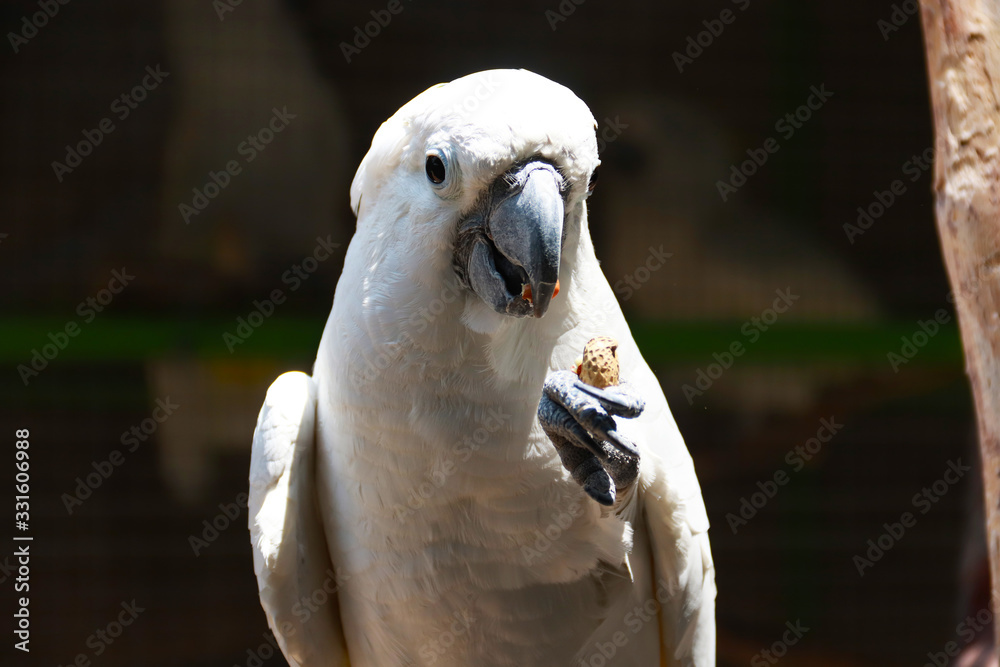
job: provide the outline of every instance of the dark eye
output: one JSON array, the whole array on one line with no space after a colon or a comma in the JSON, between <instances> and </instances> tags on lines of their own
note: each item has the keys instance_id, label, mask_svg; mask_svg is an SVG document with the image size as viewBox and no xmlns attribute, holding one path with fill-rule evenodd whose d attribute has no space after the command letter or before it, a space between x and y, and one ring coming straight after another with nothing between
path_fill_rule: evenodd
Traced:
<instances>
[{"instance_id":1,"label":"dark eye","mask_svg":"<svg viewBox=\"0 0 1000 667\"><path fill-rule=\"evenodd\" d=\"M443 183L446 177L446 170L444 162L437 154L432 154L427 156L425 164L425 171L430 182L436 185Z\"/></svg>"},{"instance_id":2,"label":"dark eye","mask_svg":"<svg viewBox=\"0 0 1000 667\"><path fill-rule=\"evenodd\" d=\"M588 192L593 192L596 186L597 182L599 178L599 167L595 167L594 171L593 171L588 184Z\"/></svg>"}]
</instances>

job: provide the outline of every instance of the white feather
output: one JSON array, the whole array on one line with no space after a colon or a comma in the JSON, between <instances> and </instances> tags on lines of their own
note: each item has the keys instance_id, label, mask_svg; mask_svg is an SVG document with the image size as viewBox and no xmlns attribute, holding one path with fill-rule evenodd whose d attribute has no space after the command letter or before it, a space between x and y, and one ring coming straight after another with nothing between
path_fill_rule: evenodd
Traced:
<instances>
[{"instance_id":1,"label":"white feather","mask_svg":"<svg viewBox=\"0 0 1000 667\"><path fill-rule=\"evenodd\" d=\"M353 667L396 665L577 665L623 632L612 665L714 665L714 575L707 537L708 523L692 463L655 378L642 359L595 256L589 237L585 202L588 177L598 163L594 120L585 104L565 88L524 70L481 72L426 91L382 124L350 190L358 222L316 361L316 490L322 525L298 523L299 538L329 546L312 570L333 565L343 572L337 628L317 631L344 641ZM570 186L560 276L562 291L542 319L501 317L457 281L451 262L457 222L486 186L515 162L535 154L553 160ZM587 340L599 334L618 337L623 378L639 387L649 407L638 420L620 420L620 429L637 443L642 455L639 481L610 513L589 499L567 474L535 418L542 384L549 371L569 367ZM448 151L453 178L443 194L427 187L422 161L430 147ZM632 623L631 610L653 600L656 621ZM279 530L273 540L283 543L290 539Z\"/></svg>"},{"instance_id":2,"label":"white feather","mask_svg":"<svg viewBox=\"0 0 1000 667\"><path fill-rule=\"evenodd\" d=\"M347 665L346 645L342 634L336 590L341 578L331 564L318 513L315 495L315 425L316 391L311 378L303 373L285 373L274 382L268 391L255 429L251 458L249 506L249 524L260 597L269 624L292 667L341 667Z\"/></svg>"}]
</instances>

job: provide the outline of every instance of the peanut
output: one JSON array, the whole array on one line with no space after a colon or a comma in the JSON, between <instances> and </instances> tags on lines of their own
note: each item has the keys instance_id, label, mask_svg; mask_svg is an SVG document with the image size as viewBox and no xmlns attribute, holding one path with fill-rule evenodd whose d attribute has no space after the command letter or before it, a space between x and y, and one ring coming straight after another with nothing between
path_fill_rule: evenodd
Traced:
<instances>
[{"instance_id":1,"label":"peanut","mask_svg":"<svg viewBox=\"0 0 1000 667\"><path fill-rule=\"evenodd\" d=\"M611 337L601 336L592 339L586 344L581 362L575 370L583 382L600 389L619 384L619 361L617 356L618 342Z\"/></svg>"}]
</instances>

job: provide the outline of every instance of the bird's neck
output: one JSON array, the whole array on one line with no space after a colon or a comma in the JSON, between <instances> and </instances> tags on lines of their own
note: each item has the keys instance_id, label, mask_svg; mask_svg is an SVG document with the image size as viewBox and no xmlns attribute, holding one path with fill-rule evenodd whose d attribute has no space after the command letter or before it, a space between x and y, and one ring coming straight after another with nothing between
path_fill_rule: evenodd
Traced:
<instances>
[{"instance_id":1,"label":"bird's neck","mask_svg":"<svg viewBox=\"0 0 1000 667\"><path fill-rule=\"evenodd\" d=\"M342 360L352 383L385 385L388 381L417 392L449 385L473 389L486 400L495 400L509 392L535 396L551 368L569 368L589 337L603 332L595 317L603 318L594 281L604 282L590 243L585 214L578 219L579 233L568 234L560 273L562 289L543 318L516 318L496 313L460 281L452 265L452 248L446 244L433 246L390 233L356 235L348 251L329 324L339 333L327 343L349 344L352 349Z\"/></svg>"},{"instance_id":2,"label":"bird's neck","mask_svg":"<svg viewBox=\"0 0 1000 667\"><path fill-rule=\"evenodd\" d=\"M386 274L375 268L366 278L356 279L345 269L315 367L335 404L347 405L356 425L363 422L371 427L413 432L413 447L451 446L459 433L472 433L492 419L502 421L490 435L491 447L528 447L541 390L557 336L540 334L538 329L544 320L512 320L491 332L474 331L464 321L469 299L478 298L459 283L449 265L435 275L419 272Z\"/></svg>"}]
</instances>

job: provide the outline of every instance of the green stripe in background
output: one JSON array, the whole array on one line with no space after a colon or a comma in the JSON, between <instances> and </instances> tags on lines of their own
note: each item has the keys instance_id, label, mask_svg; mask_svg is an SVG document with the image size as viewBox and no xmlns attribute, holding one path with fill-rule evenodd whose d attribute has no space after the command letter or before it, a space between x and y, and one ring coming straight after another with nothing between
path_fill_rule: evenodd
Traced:
<instances>
[{"instance_id":1,"label":"green stripe in background","mask_svg":"<svg viewBox=\"0 0 1000 667\"><path fill-rule=\"evenodd\" d=\"M741 323L631 321L633 335L650 364L700 364L713 362L712 354L726 352L735 341L743 344L746 350L740 363L772 365L815 363L887 364L887 353L902 351L902 336L912 340L919 329L915 321L880 324L862 324L777 322L754 342ZM58 359L88 362L141 361L150 358L182 355L206 358L228 358L251 357L286 358L315 354L326 318L276 317L266 320L230 354L222 334L236 334L235 319L119 318L107 316L81 325L80 333L58 352ZM0 322L0 363L11 364L30 363L33 349L40 350L63 331L67 320L55 318L13 317ZM962 365L962 353L957 326L952 322L926 341L914 358L911 365ZM922 332L916 342L923 342Z\"/></svg>"}]
</instances>

